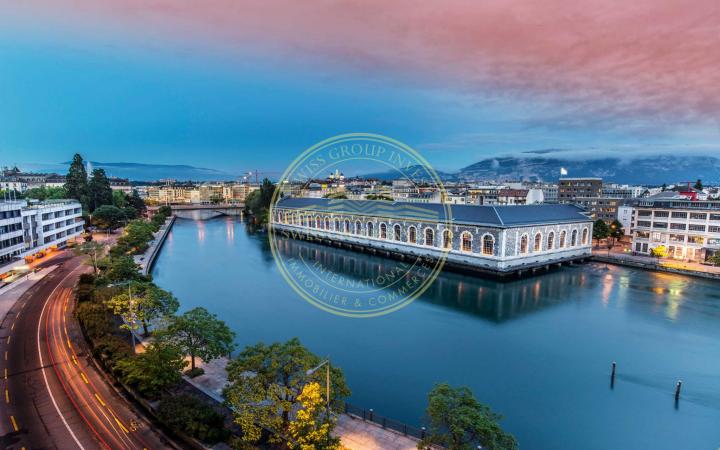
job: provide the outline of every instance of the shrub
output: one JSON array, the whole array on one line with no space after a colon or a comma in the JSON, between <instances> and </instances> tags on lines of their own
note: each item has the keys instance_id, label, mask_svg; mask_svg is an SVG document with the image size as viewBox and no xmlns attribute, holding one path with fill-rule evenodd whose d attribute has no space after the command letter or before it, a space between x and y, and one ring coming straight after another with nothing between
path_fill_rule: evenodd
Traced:
<instances>
[{"instance_id":1,"label":"shrub","mask_svg":"<svg viewBox=\"0 0 720 450\"><path fill-rule=\"evenodd\" d=\"M101 304L93 302L84 302L78 304L75 314L90 339L94 340L107 335L112 334L114 328L114 324L109 316L107 307Z\"/></svg>"},{"instance_id":2,"label":"shrub","mask_svg":"<svg viewBox=\"0 0 720 450\"><path fill-rule=\"evenodd\" d=\"M94 340L93 355L97 358L101 359L109 370L116 375L120 374L118 364L122 361L132 357L133 353L131 345L125 340L117 336L107 335Z\"/></svg>"},{"instance_id":3,"label":"shrub","mask_svg":"<svg viewBox=\"0 0 720 450\"><path fill-rule=\"evenodd\" d=\"M204 369L203 369L199 367L195 367L197 368L189 369L183 373L185 373L188 377L193 378L204 374Z\"/></svg>"},{"instance_id":4,"label":"shrub","mask_svg":"<svg viewBox=\"0 0 720 450\"><path fill-rule=\"evenodd\" d=\"M213 444L227 438L229 433L224 426L225 416L193 395L181 394L166 398L160 401L157 412L160 420L172 429L198 439L206 443Z\"/></svg>"}]
</instances>

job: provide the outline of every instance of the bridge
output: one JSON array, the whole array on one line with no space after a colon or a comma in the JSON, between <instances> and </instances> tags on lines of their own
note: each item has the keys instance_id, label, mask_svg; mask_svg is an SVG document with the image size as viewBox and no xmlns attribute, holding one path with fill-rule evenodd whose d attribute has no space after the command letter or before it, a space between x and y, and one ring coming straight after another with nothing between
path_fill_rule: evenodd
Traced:
<instances>
[{"instance_id":1,"label":"bridge","mask_svg":"<svg viewBox=\"0 0 720 450\"><path fill-rule=\"evenodd\" d=\"M175 204L167 205L172 208L173 214L180 218L196 220L205 220L221 216L243 216L245 207L244 203L220 203L216 204ZM151 217L162 205L156 206L148 206L148 215Z\"/></svg>"}]
</instances>

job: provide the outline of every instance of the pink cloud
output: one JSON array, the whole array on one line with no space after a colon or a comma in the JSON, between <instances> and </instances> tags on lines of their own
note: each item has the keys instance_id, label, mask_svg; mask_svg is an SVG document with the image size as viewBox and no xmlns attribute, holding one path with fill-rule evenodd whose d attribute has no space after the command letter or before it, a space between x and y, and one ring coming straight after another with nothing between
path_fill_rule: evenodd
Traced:
<instances>
[{"instance_id":1,"label":"pink cloud","mask_svg":"<svg viewBox=\"0 0 720 450\"><path fill-rule=\"evenodd\" d=\"M665 123L717 123L720 116L720 2L716 0L582 0L457 0L431 1L406 0L328 1L262 0L255 2L232 0L207 0L196 2L172 0L146 0L92 1L54 0L23 5L26 20L39 16L100 32L108 25L134 37L158 38L191 45L198 50L220 51L232 56L238 50L254 49L283 58L328 62L357 71L377 71L428 84L489 96L510 96L521 101L548 100L547 119L572 126L574 121L593 120L619 124L628 117L650 118Z\"/></svg>"}]
</instances>

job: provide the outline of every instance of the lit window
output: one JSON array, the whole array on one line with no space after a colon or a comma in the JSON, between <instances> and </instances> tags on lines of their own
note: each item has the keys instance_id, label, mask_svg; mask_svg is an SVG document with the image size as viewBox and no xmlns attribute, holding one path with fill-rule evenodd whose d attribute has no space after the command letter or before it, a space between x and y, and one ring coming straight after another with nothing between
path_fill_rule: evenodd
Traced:
<instances>
[{"instance_id":1,"label":"lit window","mask_svg":"<svg viewBox=\"0 0 720 450\"><path fill-rule=\"evenodd\" d=\"M527 235L523 235L520 240L520 254L524 254L528 252L528 237Z\"/></svg>"},{"instance_id":2,"label":"lit window","mask_svg":"<svg viewBox=\"0 0 720 450\"><path fill-rule=\"evenodd\" d=\"M462 240L462 250L468 252L472 251L472 235L468 232L463 232L461 242Z\"/></svg>"},{"instance_id":3,"label":"lit window","mask_svg":"<svg viewBox=\"0 0 720 450\"><path fill-rule=\"evenodd\" d=\"M429 246L433 246L434 244L434 233L433 229L429 228L426 228L425 233L425 245Z\"/></svg>"},{"instance_id":4,"label":"lit window","mask_svg":"<svg viewBox=\"0 0 720 450\"><path fill-rule=\"evenodd\" d=\"M538 252L542 250L542 237L541 233L537 233L535 236L534 243L533 252Z\"/></svg>"},{"instance_id":5,"label":"lit window","mask_svg":"<svg viewBox=\"0 0 720 450\"><path fill-rule=\"evenodd\" d=\"M416 228L412 226L411 226L408 231L408 242L414 244L416 243Z\"/></svg>"},{"instance_id":6,"label":"lit window","mask_svg":"<svg viewBox=\"0 0 720 450\"><path fill-rule=\"evenodd\" d=\"M484 235L483 239L482 253L485 255L493 255L494 253L494 240L493 236L489 235Z\"/></svg>"}]
</instances>

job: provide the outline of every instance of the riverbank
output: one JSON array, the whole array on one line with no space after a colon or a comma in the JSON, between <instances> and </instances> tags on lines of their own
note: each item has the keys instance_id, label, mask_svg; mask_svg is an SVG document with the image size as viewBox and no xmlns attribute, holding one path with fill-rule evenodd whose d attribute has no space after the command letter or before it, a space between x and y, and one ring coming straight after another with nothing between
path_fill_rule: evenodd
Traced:
<instances>
[{"instance_id":1,"label":"riverbank","mask_svg":"<svg viewBox=\"0 0 720 450\"><path fill-rule=\"evenodd\" d=\"M142 275L148 275L152 268L154 262L176 219L176 215L171 215L161 227L155 235L155 237L144 254L135 257L135 262L140 265Z\"/></svg>"},{"instance_id":2,"label":"riverbank","mask_svg":"<svg viewBox=\"0 0 720 450\"><path fill-rule=\"evenodd\" d=\"M695 270L686 264L670 262L672 263L667 263L650 258L627 255L621 255L615 254L605 255L594 253L590 259L593 261L643 269L644 270L670 273L720 281L720 273L713 271L707 271Z\"/></svg>"}]
</instances>

